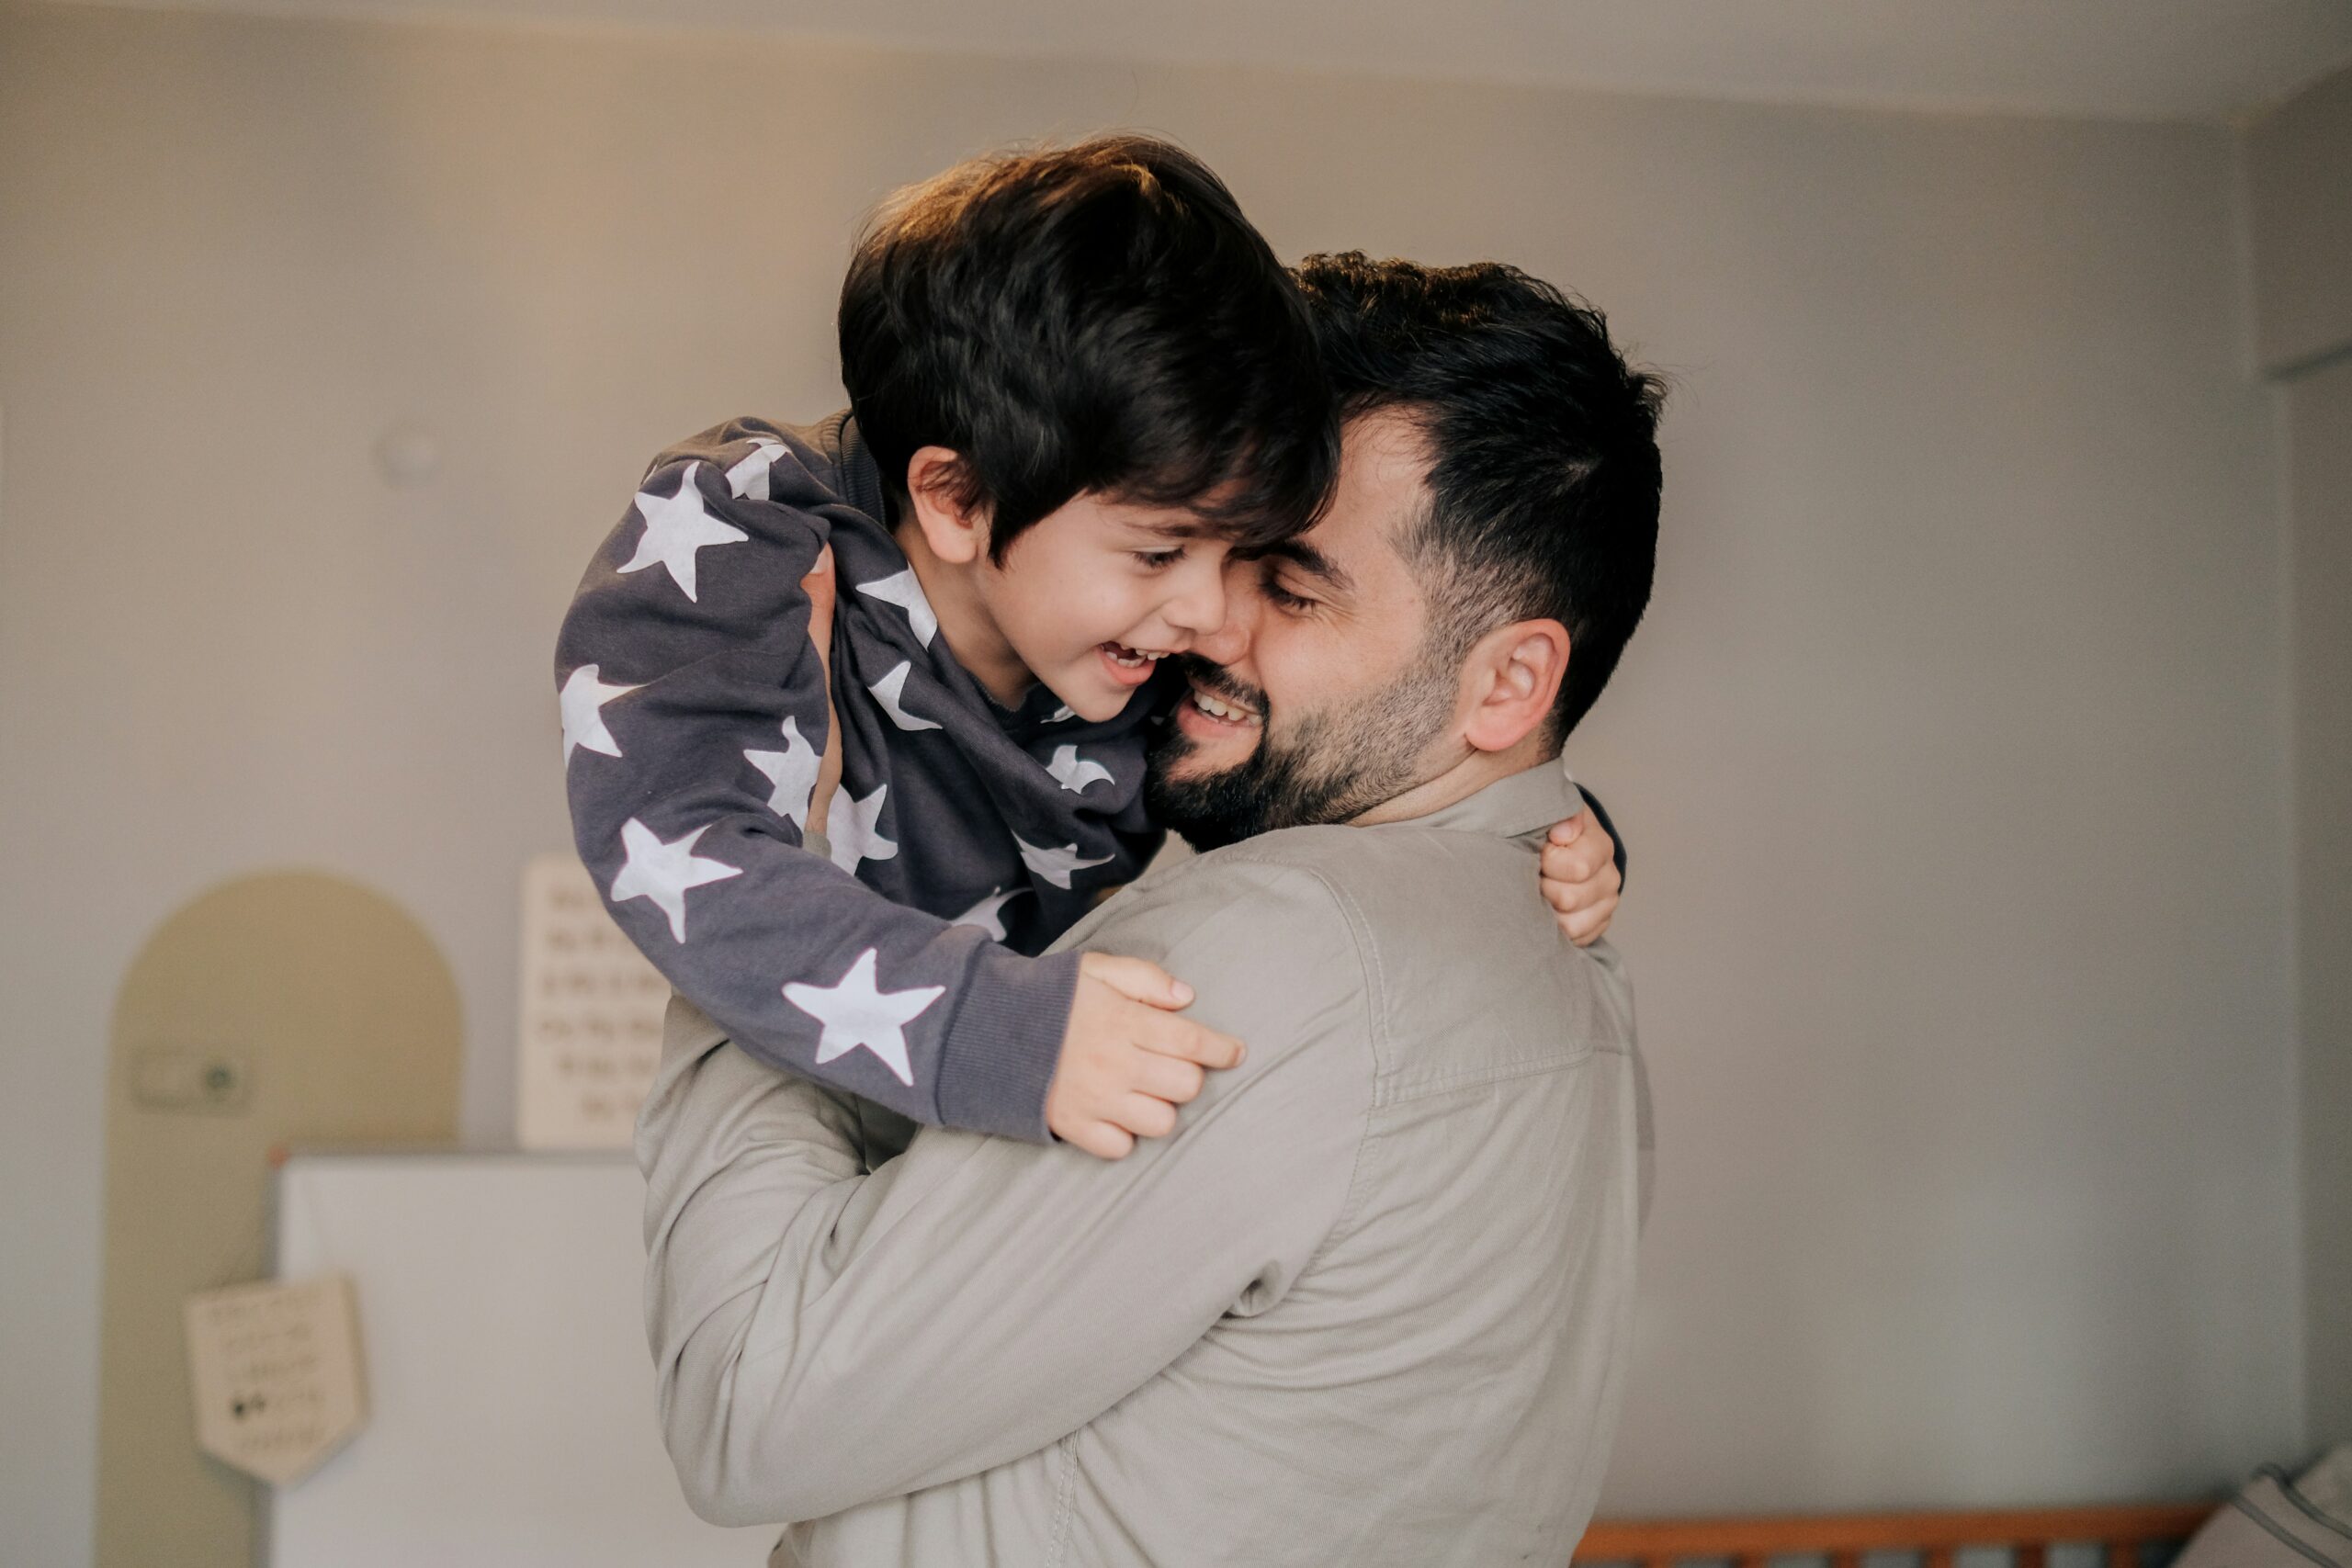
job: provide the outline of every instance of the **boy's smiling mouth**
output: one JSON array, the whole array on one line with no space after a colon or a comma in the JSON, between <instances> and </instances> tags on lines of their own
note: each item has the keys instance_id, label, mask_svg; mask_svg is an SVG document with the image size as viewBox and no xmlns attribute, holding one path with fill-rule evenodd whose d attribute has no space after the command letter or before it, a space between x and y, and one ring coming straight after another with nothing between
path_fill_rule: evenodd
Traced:
<instances>
[{"instance_id":1,"label":"boy's smiling mouth","mask_svg":"<svg viewBox=\"0 0 2352 1568\"><path fill-rule=\"evenodd\" d=\"M1107 641L1099 645L1097 650L1114 681L1122 685L1131 686L1139 685L1148 679L1159 660L1167 657L1167 653L1134 649L1114 641Z\"/></svg>"}]
</instances>

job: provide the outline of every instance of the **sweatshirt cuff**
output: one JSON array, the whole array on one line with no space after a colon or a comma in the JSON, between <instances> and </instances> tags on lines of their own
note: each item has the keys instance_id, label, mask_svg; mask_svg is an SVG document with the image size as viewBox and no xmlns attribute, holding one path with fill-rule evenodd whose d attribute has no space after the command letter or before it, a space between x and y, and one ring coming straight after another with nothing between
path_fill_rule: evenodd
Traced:
<instances>
[{"instance_id":1,"label":"sweatshirt cuff","mask_svg":"<svg viewBox=\"0 0 2352 1568\"><path fill-rule=\"evenodd\" d=\"M1072 1008L1082 952L1069 952L1032 959L997 948L984 953L943 1045L937 1077L938 1111L943 1125L1044 1143L1053 1142L1044 1109Z\"/></svg>"}]
</instances>

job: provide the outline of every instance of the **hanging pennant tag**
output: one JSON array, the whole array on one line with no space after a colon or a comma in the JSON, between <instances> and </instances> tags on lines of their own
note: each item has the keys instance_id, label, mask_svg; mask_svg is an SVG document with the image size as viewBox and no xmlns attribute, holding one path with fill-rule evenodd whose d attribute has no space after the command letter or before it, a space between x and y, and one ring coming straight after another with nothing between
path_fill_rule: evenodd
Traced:
<instances>
[{"instance_id":1,"label":"hanging pennant tag","mask_svg":"<svg viewBox=\"0 0 2352 1568\"><path fill-rule=\"evenodd\" d=\"M198 1444L204 1452L274 1484L287 1485L311 1472L354 1435L365 1420L365 1394L354 1284L346 1275L328 1275L300 1282L269 1281L206 1292L187 1298L185 1313Z\"/></svg>"}]
</instances>

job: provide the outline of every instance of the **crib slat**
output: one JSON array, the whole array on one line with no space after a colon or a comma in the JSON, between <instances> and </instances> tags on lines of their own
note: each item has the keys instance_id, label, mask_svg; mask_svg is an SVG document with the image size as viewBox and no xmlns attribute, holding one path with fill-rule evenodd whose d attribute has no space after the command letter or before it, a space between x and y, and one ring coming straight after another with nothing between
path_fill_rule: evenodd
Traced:
<instances>
[{"instance_id":1,"label":"crib slat","mask_svg":"<svg viewBox=\"0 0 2352 1568\"><path fill-rule=\"evenodd\" d=\"M2044 1568L2045 1555L2045 1544L2038 1542L2019 1542L2014 1547L2012 1568Z\"/></svg>"}]
</instances>

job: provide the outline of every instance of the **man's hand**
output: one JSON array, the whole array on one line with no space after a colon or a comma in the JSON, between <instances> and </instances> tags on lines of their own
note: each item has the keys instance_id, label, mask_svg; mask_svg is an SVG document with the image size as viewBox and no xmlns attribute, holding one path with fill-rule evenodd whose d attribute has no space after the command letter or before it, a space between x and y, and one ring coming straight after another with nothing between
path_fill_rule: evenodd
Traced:
<instances>
[{"instance_id":1,"label":"man's hand","mask_svg":"<svg viewBox=\"0 0 2352 1568\"><path fill-rule=\"evenodd\" d=\"M1606 932L1618 905L1622 878L1614 863L1615 843L1589 807L1550 829L1540 860L1540 886L1564 933L1577 946L1588 946Z\"/></svg>"},{"instance_id":2,"label":"man's hand","mask_svg":"<svg viewBox=\"0 0 2352 1568\"><path fill-rule=\"evenodd\" d=\"M1120 1159L1132 1150L1136 1137L1164 1136L1175 1128L1178 1107L1197 1097L1208 1068L1229 1068L1241 1061L1245 1050L1240 1041L1172 1015L1193 1000L1193 988L1148 961L1088 953L1081 957L1078 989L1046 1105L1047 1126L1057 1137L1103 1159Z\"/></svg>"}]
</instances>

